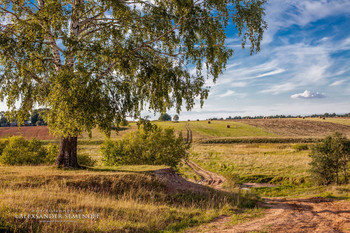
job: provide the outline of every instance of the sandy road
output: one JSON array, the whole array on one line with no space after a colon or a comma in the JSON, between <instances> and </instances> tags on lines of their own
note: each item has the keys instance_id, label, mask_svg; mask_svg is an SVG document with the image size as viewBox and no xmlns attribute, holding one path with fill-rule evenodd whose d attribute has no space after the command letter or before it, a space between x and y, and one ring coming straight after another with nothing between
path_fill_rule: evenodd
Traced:
<instances>
[{"instance_id":1,"label":"sandy road","mask_svg":"<svg viewBox=\"0 0 350 233\"><path fill-rule=\"evenodd\" d=\"M303 232L312 233L316 232L321 233L346 232L350 232L350 202L346 201L335 201L331 199L317 197L313 198L301 198L295 199L273 198L265 198L265 202L261 205L269 208L265 210L264 217L233 226L229 224L231 216L222 216L210 223L203 225L187 232L210 232L214 233L229 232L259 232L288 233ZM192 162L187 163L196 173L202 177L206 184L215 188L221 188L223 181L223 177L212 172L207 171Z\"/></svg>"},{"instance_id":2,"label":"sandy road","mask_svg":"<svg viewBox=\"0 0 350 233\"><path fill-rule=\"evenodd\" d=\"M185 164L191 168L196 174L200 176L202 180L201 183L217 189L222 189L222 186L226 179L222 176L218 174L208 171L202 168L192 161L188 160L190 161L185 161Z\"/></svg>"}]
</instances>

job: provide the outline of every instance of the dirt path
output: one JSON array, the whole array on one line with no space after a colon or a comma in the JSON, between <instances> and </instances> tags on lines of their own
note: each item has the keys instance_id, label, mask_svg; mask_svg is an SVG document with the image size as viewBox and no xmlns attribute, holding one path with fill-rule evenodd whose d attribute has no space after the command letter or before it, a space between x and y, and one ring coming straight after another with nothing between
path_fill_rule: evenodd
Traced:
<instances>
[{"instance_id":1,"label":"dirt path","mask_svg":"<svg viewBox=\"0 0 350 233\"><path fill-rule=\"evenodd\" d=\"M265 198L265 203L261 205L269 208L265 210L263 218L256 219L248 222L232 226L228 225L232 217L228 216L222 216L212 222L189 231L187 232L209 232L213 233L230 232L274 232L281 233L308 232L312 233L317 232L327 233L336 232L350 232L350 202L342 201L335 201L330 199L315 197L317 198L301 198L295 199L273 198ZM205 170L191 161L187 164L199 175L204 178L209 186L216 188L221 188L224 180L222 176L216 174Z\"/></svg>"},{"instance_id":2,"label":"dirt path","mask_svg":"<svg viewBox=\"0 0 350 233\"><path fill-rule=\"evenodd\" d=\"M200 183L211 187L217 189L222 189L222 186L226 179L222 176L218 174L208 171L202 168L192 161L185 161L185 164L191 168L196 174L200 176L202 180L201 179Z\"/></svg>"}]
</instances>

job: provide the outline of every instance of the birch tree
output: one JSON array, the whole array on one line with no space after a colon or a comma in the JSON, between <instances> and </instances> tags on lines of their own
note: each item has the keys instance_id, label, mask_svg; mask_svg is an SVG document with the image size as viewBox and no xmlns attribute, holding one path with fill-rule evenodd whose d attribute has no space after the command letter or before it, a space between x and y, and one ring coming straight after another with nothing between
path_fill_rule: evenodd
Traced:
<instances>
[{"instance_id":1,"label":"birch tree","mask_svg":"<svg viewBox=\"0 0 350 233\"><path fill-rule=\"evenodd\" d=\"M266 25L263 19L264 11L263 0L85 0L0 0L0 94L1 100L7 102L8 114L22 123L36 105L50 109L44 116L51 132L61 137L59 154L56 162L58 166L77 167L77 136L84 132L90 132L95 126L108 135L114 123L119 122L126 116L138 117L143 109L148 108L156 112L163 112L174 107L179 113L183 107L189 110L194 106L195 99L199 99L201 106L208 95L208 90L205 86L205 81L209 78L215 81L223 71L233 51L225 46L226 32L228 24L233 24L236 36L242 38L242 46L249 44L251 54L258 51Z\"/></svg>"}]
</instances>

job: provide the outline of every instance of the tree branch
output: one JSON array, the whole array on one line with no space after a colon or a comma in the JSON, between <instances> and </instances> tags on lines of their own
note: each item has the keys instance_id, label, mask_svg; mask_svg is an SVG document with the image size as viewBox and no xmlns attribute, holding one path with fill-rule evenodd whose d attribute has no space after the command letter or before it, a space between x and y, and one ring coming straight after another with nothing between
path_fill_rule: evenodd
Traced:
<instances>
[{"instance_id":1,"label":"tree branch","mask_svg":"<svg viewBox=\"0 0 350 233\"><path fill-rule=\"evenodd\" d=\"M36 81L39 83L42 83L42 81L37 75L26 69L23 70ZM5 57L9 58L17 67L21 67L20 66L14 57L6 55L1 51L0 50L0 54Z\"/></svg>"}]
</instances>

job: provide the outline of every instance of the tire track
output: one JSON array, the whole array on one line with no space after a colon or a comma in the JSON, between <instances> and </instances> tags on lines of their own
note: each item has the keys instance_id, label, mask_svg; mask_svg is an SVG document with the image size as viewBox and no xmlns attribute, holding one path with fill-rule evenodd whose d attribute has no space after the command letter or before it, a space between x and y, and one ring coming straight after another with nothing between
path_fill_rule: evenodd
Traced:
<instances>
[{"instance_id":1,"label":"tire track","mask_svg":"<svg viewBox=\"0 0 350 233\"><path fill-rule=\"evenodd\" d=\"M231 226L229 224L231 216L221 216L212 222L207 224L202 225L186 232L188 233L201 232L219 233L224 232L230 232L234 233L243 232L256 232L291 233L299 232L308 233L312 233L316 232L329 233L350 232L350 202L346 201L333 201L335 200L319 197L311 198L298 198L294 199L276 198L264 198L265 202L259 206L269 208L264 211L264 217L247 222ZM202 178L202 182L206 185L216 189L223 190L222 186L225 181L224 177L215 173L205 170L192 161L188 161L184 163L189 166L194 172Z\"/></svg>"}]
</instances>

